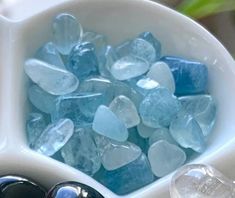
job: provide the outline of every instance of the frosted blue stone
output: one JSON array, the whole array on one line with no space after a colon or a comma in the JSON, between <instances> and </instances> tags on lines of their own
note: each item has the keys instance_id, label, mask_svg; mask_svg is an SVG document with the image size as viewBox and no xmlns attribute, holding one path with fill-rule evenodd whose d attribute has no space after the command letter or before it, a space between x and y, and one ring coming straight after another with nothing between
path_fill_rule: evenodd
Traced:
<instances>
[{"instance_id":1,"label":"frosted blue stone","mask_svg":"<svg viewBox=\"0 0 235 198\"><path fill-rule=\"evenodd\" d=\"M30 113L27 119L26 125L26 129L27 133L28 144L30 147L35 144L37 140L43 131L46 127L46 123L43 115L39 113Z\"/></svg>"},{"instance_id":2,"label":"frosted blue stone","mask_svg":"<svg viewBox=\"0 0 235 198\"><path fill-rule=\"evenodd\" d=\"M153 128L157 128L166 127L170 125L170 123L180 109L181 107L180 103L175 96L174 96L165 88L157 88L150 92L144 99L141 103L139 108L139 112L143 122L145 125Z\"/></svg>"},{"instance_id":3,"label":"frosted blue stone","mask_svg":"<svg viewBox=\"0 0 235 198\"><path fill-rule=\"evenodd\" d=\"M111 70L111 74L118 80L125 80L139 76L143 74L148 71L149 67L150 66L148 62L143 59L137 57L131 56L125 56L116 61L112 66L110 72Z\"/></svg>"},{"instance_id":4,"label":"frosted blue stone","mask_svg":"<svg viewBox=\"0 0 235 198\"><path fill-rule=\"evenodd\" d=\"M33 146L33 149L38 152L47 156L52 156L64 146L72 136L74 131L74 126L73 122L69 119L60 119L59 121L51 123L51 124L46 127L46 128L41 134L38 138L36 142Z\"/></svg>"},{"instance_id":5,"label":"frosted blue stone","mask_svg":"<svg viewBox=\"0 0 235 198\"><path fill-rule=\"evenodd\" d=\"M122 95L118 95L110 104L109 107L112 112L124 123L127 128L130 128L135 126L139 124L140 120L137 110L134 103L127 97Z\"/></svg>"},{"instance_id":6,"label":"frosted blue stone","mask_svg":"<svg viewBox=\"0 0 235 198\"><path fill-rule=\"evenodd\" d=\"M167 88L173 95L175 91L175 83L173 75L169 67L166 63L159 61L155 63L151 66L151 67L148 73L147 74L148 77L153 80L159 83L160 85L161 86Z\"/></svg>"},{"instance_id":7,"label":"frosted blue stone","mask_svg":"<svg viewBox=\"0 0 235 198\"><path fill-rule=\"evenodd\" d=\"M181 95L194 94L203 93L207 91L208 77L208 72L207 67L203 64L199 62L192 61L176 57L173 57L167 56L162 58L161 57L161 61L166 62L169 66L173 74L175 80L176 88L176 94Z\"/></svg>"},{"instance_id":8,"label":"frosted blue stone","mask_svg":"<svg viewBox=\"0 0 235 198\"><path fill-rule=\"evenodd\" d=\"M81 25L75 17L69 14L63 13L61 14L60 14L54 19L53 24L53 39L55 44L57 48L60 53L65 55L69 54L71 50L81 39L83 32L82 26Z\"/></svg>"},{"instance_id":9,"label":"frosted blue stone","mask_svg":"<svg viewBox=\"0 0 235 198\"><path fill-rule=\"evenodd\" d=\"M134 191L154 181L154 177L151 171L150 165L148 159L143 153L139 158L132 162L118 169L111 171L105 171L105 170L100 173L98 179L102 184L111 190L115 193L119 195L123 195Z\"/></svg>"},{"instance_id":10,"label":"frosted blue stone","mask_svg":"<svg viewBox=\"0 0 235 198\"><path fill-rule=\"evenodd\" d=\"M155 130L151 135L149 138L149 144L150 146L154 143L158 141L163 140L167 141L168 143L177 145L177 143L173 138L170 133L168 128L157 128L159 129L155 129Z\"/></svg>"},{"instance_id":11,"label":"frosted blue stone","mask_svg":"<svg viewBox=\"0 0 235 198\"><path fill-rule=\"evenodd\" d=\"M36 52L35 57L35 58L48 63L49 64L56 66L62 69L65 69L65 66L61 57L58 50L53 42L49 42L44 45Z\"/></svg>"},{"instance_id":12,"label":"frosted blue stone","mask_svg":"<svg viewBox=\"0 0 235 198\"><path fill-rule=\"evenodd\" d=\"M52 113L54 111L55 107L55 103L57 96L52 95L46 92L38 86L36 85L31 85L29 89L28 90L28 97L30 101L36 108L45 113Z\"/></svg>"},{"instance_id":13,"label":"frosted blue stone","mask_svg":"<svg viewBox=\"0 0 235 198\"><path fill-rule=\"evenodd\" d=\"M161 56L161 43L155 38L151 32L144 32L140 34L139 37L147 41L153 45L155 49L156 55L156 59L158 60Z\"/></svg>"},{"instance_id":14,"label":"frosted blue stone","mask_svg":"<svg viewBox=\"0 0 235 198\"><path fill-rule=\"evenodd\" d=\"M128 137L128 132L126 127L124 123L107 107L103 105L100 105L95 114L94 120L92 125L92 129L96 132L101 135L103 135L114 140L122 142L126 141Z\"/></svg>"},{"instance_id":15,"label":"frosted blue stone","mask_svg":"<svg viewBox=\"0 0 235 198\"><path fill-rule=\"evenodd\" d=\"M83 79L88 76L91 75L97 74L98 66L98 61L95 52L94 46L92 43L84 42L85 43L80 43L75 46L72 50L69 56L69 61L67 65L67 69L76 75L79 79Z\"/></svg>"},{"instance_id":16,"label":"frosted blue stone","mask_svg":"<svg viewBox=\"0 0 235 198\"><path fill-rule=\"evenodd\" d=\"M162 177L170 173L178 168L183 165L186 159L186 155L182 149L175 145L171 144L164 140L159 140L161 141L156 142L150 146L148 153L148 158L150 162L152 171L156 177Z\"/></svg>"},{"instance_id":17,"label":"frosted blue stone","mask_svg":"<svg viewBox=\"0 0 235 198\"><path fill-rule=\"evenodd\" d=\"M76 129L73 135L69 141L67 143L61 150L62 157L64 158L65 163L89 175L93 175L99 170L101 166L101 162L99 154L96 146L91 134L92 133L91 129L87 128L79 128L81 129Z\"/></svg>"},{"instance_id":18,"label":"frosted blue stone","mask_svg":"<svg viewBox=\"0 0 235 198\"><path fill-rule=\"evenodd\" d=\"M51 65L39 60L35 59L28 59L25 63L24 69L26 73L33 82L34 82L40 87L47 92L53 95L62 95L70 93L76 90L78 86L79 82L79 80L71 73L65 70L60 69L55 66Z\"/></svg>"},{"instance_id":19,"label":"frosted blue stone","mask_svg":"<svg viewBox=\"0 0 235 198\"><path fill-rule=\"evenodd\" d=\"M180 97L179 100L181 103L183 108L187 113L191 114L198 123L200 126L202 130L204 136L208 136L211 132L213 128L215 122L216 114L216 107L215 103L213 99L210 95L195 95L193 96L188 96Z\"/></svg>"},{"instance_id":20,"label":"frosted blue stone","mask_svg":"<svg viewBox=\"0 0 235 198\"><path fill-rule=\"evenodd\" d=\"M178 113L177 117L172 121L169 129L172 136L175 139L178 144L184 148L190 148L197 152L202 153L205 149L205 145L206 147L205 141L202 130L196 120L189 114L183 111L179 113Z\"/></svg>"},{"instance_id":21,"label":"frosted blue stone","mask_svg":"<svg viewBox=\"0 0 235 198\"><path fill-rule=\"evenodd\" d=\"M71 119L76 127L86 126L92 123L95 113L97 109L103 102L104 96L100 93L72 93L72 94L61 96L57 99L56 106L56 108L52 115L52 120L57 120L63 118L67 118Z\"/></svg>"},{"instance_id":22,"label":"frosted blue stone","mask_svg":"<svg viewBox=\"0 0 235 198\"><path fill-rule=\"evenodd\" d=\"M139 79L133 87L134 89L144 96L146 96L152 89L159 88L160 86L158 82L147 77L145 77L140 79Z\"/></svg>"},{"instance_id":23,"label":"frosted blue stone","mask_svg":"<svg viewBox=\"0 0 235 198\"><path fill-rule=\"evenodd\" d=\"M145 60L151 63L154 63L152 62L156 61L156 53L155 49L152 44L145 40L141 38L137 38L133 40L130 45L130 53L134 56L136 56Z\"/></svg>"},{"instance_id":24,"label":"frosted blue stone","mask_svg":"<svg viewBox=\"0 0 235 198\"><path fill-rule=\"evenodd\" d=\"M142 123L140 123L137 127L138 132L141 137L146 138L150 137L156 129L157 128L152 128L147 126Z\"/></svg>"},{"instance_id":25,"label":"frosted blue stone","mask_svg":"<svg viewBox=\"0 0 235 198\"><path fill-rule=\"evenodd\" d=\"M130 54L130 49L131 41L125 41L125 42L119 45L115 48L116 53L119 58L123 57L129 54Z\"/></svg>"}]
</instances>

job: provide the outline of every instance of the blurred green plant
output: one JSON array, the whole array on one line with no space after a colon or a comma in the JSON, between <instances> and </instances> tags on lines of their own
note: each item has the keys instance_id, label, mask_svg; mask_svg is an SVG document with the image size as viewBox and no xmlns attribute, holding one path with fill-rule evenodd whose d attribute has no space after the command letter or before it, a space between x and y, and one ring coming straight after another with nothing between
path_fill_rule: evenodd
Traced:
<instances>
[{"instance_id":1,"label":"blurred green plant","mask_svg":"<svg viewBox=\"0 0 235 198\"><path fill-rule=\"evenodd\" d=\"M183 1L177 8L178 10L184 14L192 17L198 19L211 15L216 14L222 12L235 10L235 0L183 0Z\"/></svg>"}]
</instances>

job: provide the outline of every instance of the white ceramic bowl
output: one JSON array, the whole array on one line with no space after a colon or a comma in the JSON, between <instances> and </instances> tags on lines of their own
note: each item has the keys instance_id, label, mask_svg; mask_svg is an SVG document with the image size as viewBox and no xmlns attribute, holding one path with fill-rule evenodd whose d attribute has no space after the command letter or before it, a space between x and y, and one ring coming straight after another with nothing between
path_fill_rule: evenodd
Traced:
<instances>
[{"instance_id":1,"label":"white ceramic bowl","mask_svg":"<svg viewBox=\"0 0 235 198\"><path fill-rule=\"evenodd\" d=\"M51 38L51 23L54 16L62 12L70 12L78 18L86 29L92 30L107 35L110 43L115 44L126 39L131 38L144 31L151 31L162 43L163 55L176 55L201 61L208 65L209 73L209 90L216 100L218 110L217 121L206 151L196 159L192 163L209 163L230 177L235 178L235 105L235 64L232 58L225 48L208 31L190 19L168 8L153 2L142 0L52 0L30 1L30 0L5 10L4 15L0 17L0 95L0 175L11 173L24 175L33 179L48 187L58 182L69 180L76 180L87 184L95 188L108 198L115 198L119 197L91 178L83 173L57 161L38 154L32 151L27 147L24 127L27 111L27 102L26 97L27 81L23 69L24 61L35 53L36 49ZM168 188L171 174L143 188L123 197L134 198L166 198L170 197Z\"/></svg>"}]
</instances>

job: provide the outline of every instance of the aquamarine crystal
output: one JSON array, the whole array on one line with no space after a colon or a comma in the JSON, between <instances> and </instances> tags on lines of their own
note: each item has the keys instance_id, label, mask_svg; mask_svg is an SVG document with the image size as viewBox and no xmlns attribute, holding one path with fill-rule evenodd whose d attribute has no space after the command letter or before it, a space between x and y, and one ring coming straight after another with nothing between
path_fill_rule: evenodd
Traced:
<instances>
[{"instance_id":1,"label":"aquamarine crystal","mask_svg":"<svg viewBox=\"0 0 235 198\"><path fill-rule=\"evenodd\" d=\"M111 74L118 80L125 80L139 76L143 74L148 71L149 67L149 63L143 59L133 56L126 56L117 60L111 67Z\"/></svg>"},{"instance_id":2,"label":"aquamarine crystal","mask_svg":"<svg viewBox=\"0 0 235 198\"><path fill-rule=\"evenodd\" d=\"M150 165L148 159L143 153L139 158L132 162L118 169L112 171L108 171L104 170L100 173L97 179L105 186L109 188L111 190L119 195L123 195L129 193L142 187L154 181L154 177L151 171Z\"/></svg>"},{"instance_id":3,"label":"aquamarine crystal","mask_svg":"<svg viewBox=\"0 0 235 198\"><path fill-rule=\"evenodd\" d=\"M159 62L154 63L151 67L148 73L147 74L148 77L153 80L159 83L160 85L161 86L166 88L172 93L176 92L175 91L175 84L173 75L169 67L166 63L162 62L159 61Z\"/></svg>"},{"instance_id":4,"label":"aquamarine crystal","mask_svg":"<svg viewBox=\"0 0 235 198\"><path fill-rule=\"evenodd\" d=\"M123 57L129 54L130 54L130 49L131 41L127 40L129 41L126 41L122 43L115 48L116 53L119 58Z\"/></svg>"},{"instance_id":5,"label":"aquamarine crystal","mask_svg":"<svg viewBox=\"0 0 235 198\"><path fill-rule=\"evenodd\" d=\"M208 136L211 132L213 128L215 122L216 112L216 107L215 103L213 99L210 95L196 95L194 96L188 96L180 97L179 100L181 103L183 108L187 113L191 114L198 123L200 126L202 130L204 136Z\"/></svg>"},{"instance_id":6,"label":"aquamarine crystal","mask_svg":"<svg viewBox=\"0 0 235 198\"><path fill-rule=\"evenodd\" d=\"M202 153L205 149L205 138L201 129L199 125L195 119L189 114L183 111L179 113L178 113L177 117L174 118L171 123L170 128L170 132L172 136L177 142L178 144L184 148L190 148L197 152Z\"/></svg>"},{"instance_id":7,"label":"aquamarine crystal","mask_svg":"<svg viewBox=\"0 0 235 198\"><path fill-rule=\"evenodd\" d=\"M91 129L87 128L81 128L75 130L73 135L66 145L62 148L61 153L65 163L86 173L89 175L93 175L100 169L101 163L101 162L97 148L93 139Z\"/></svg>"},{"instance_id":8,"label":"aquamarine crystal","mask_svg":"<svg viewBox=\"0 0 235 198\"><path fill-rule=\"evenodd\" d=\"M46 128L37 139L37 140L33 146L32 144L32 148L36 151L47 156L52 156L64 146L72 136L74 131L74 126L73 122L69 119L60 119L59 121L52 123L46 127Z\"/></svg>"},{"instance_id":9,"label":"aquamarine crystal","mask_svg":"<svg viewBox=\"0 0 235 198\"><path fill-rule=\"evenodd\" d=\"M140 123L137 127L138 132L141 137L146 138L150 137L156 129L154 128L149 127L147 126L142 123Z\"/></svg>"},{"instance_id":10,"label":"aquamarine crystal","mask_svg":"<svg viewBox=\"0 0 235 198\"><path fill-rule=\"evenodd\" d=\"M62 95L70 93L76 90L78 86L79 82L77 78L71 73L65 70L60 69L57 67L36 59L30 59L25 62L25 64L24 68L26 73L30 78L30 79L47 92L53 95Z\"/></svg>"},{"instance_id":11,"label":"aquamarine crystal","mask_svg":"<svg viewBox=\"0 0 235 198\"><path fill-rule=\"evenodd\" d=\"M186 155L182 149L175 145L171 144L164 140L160 140L151 145L148 152L148 158L150 162L152 171L153 171L154 175L158 177L162 177L170 173L176 169L183 165L186 159Z\"/></svg>"},{"instance_id":12,"label":"aquamarine crystal","mask_svg":"<svg viewBox=\"0 0 235 198\"><path fill-rule=\"evenodd\" d=\"M153 89L160 87L159 83L154 80L150 79L152 78L145 77L143 78L142 78L138 80L133 88L137 90L135 91L137 91L144 96L145 96Z\"/></svg>"},{"instance_id":13,"label":"aquamarine crystal","mask_svg":"<svg viewBox=\"0 0 235 198\"><path fill-rule=\"evenodd\" d=\"M130 128L135 126L139 124L140 120L137 110L134 103L127 97L122 95L120 95L115 98L114 99L109 106L110 110L121 120L122 120L127 128Z\"/></svg>"},{"instance_id":14,"label":"aquamarine crystal","mask_svg":"<svg viewBox=\"0 0 235 198\"><path fill-rule=\"evenodd\" d=\"M128 137L128 132L126 127L124 123L107 107L103 105L100 105L95 114L94 120L92 126L93 130L98 133L98 134L103 135L114 140L122 142L126 141Z\"/></svg>"},{"instance_id":15,"label":"aquamarine crystal","mask_svg":"<svg viewBox=\"0 0 235 198\"><path fill-rule=\"evenodd\" d=\"M170 133L168 128L157 128L159 129L155 129L155 130L151 135L149 138L149 144L150 146L154 143L161 140L164 140L171 144L176 144L177 146L177 143L173 138Z\"/></svg>"},{"instance_id":16,"label":"aquamarine crystal","mask_svg":"<svg viewBox=\"0 0 235 198\"><path fill-rule=\"evenodd\" d=\"M83 33L83 30L81 25L75 17L69 14L63 13L61 14L60 14L54 19L53 26L53 36L54 42L58 50L61 54L68 55L73 47L80 41Z\"/></svg>"},{"instance_id":17,"label":"aquamarine crystal","mask_svg":"<svg viewBox=\"0 0 235 198\"><path fill-rule=\"evenodd\" d=\"M170 125L170 123L180 109L180 103L175 96L174 96L165 88L159 88L151 91L144 99L141 103L139 108L139 112L143 122L145 125L153 128L166 127Z\"/></svg>"}]
</instances>

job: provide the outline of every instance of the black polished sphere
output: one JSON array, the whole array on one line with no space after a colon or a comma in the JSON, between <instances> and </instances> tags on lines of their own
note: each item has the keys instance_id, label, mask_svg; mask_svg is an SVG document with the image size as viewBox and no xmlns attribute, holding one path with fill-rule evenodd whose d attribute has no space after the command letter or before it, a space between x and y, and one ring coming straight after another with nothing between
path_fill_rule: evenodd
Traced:
<instances>
[{"instance_id":1,"label":"black polished sphere","mask_svg":"<svg viewBox=\"0 0 235 198\"><path fill-rule=\"evenodd\" d=\"M47 198L104 198L101 194L92 188L84 184L83 184L76 182L65 182L57 185L50 190L47 196Z\"/></svg>"},{"instance_id":2,"label":"black polished sphere","mask_svg":"<svg viewBox=\"0 0 235 198\"><path fill-rule=\"evenodd\" d=\"M45 198L46 193L45 190L40 187L36 184L24 178L16 176L2 176L4 177L0 177L0 198Z\"/></svg>"}]
</instances>

